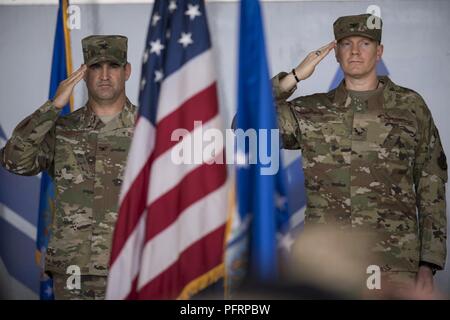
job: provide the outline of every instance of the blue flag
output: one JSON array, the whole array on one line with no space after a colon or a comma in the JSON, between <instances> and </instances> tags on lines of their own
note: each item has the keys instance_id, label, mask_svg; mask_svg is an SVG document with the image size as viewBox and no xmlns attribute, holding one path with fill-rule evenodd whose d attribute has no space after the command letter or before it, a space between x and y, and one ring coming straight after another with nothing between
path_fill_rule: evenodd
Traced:
<instances>
[{"instance_id":1,"label":"blue flag","mask_svg":"<svg viewBox=\"0 0 450 320\"><path fill-rule=\"evenodd\" d=\"M39 208L38 225L36 243L36 259L41 268L40 291L40 300L49 300L54 299L52 279L47 276L44 272L45 268L45 256L50 236L50 227L52 222L54 210L53 206L55 193L53 181L47 172L42 172ZM67 0L59 0L59 4L54 42L50 85L49 94L49 99L53 99L60 82L66 79L71 72L71 58L69 32L66 24ZM67 114L71 112L70 102L62 110L61 115Z\"/></svg>"},{"instance_id":2,"label":"blue flag","mask_svg":"<svg viewBox=\"0 0 450 320\"><path fill-rule=\"evenodd\" d=\"M0 138L4 139L5 141L7 139L6 135L3 130L1 126L0 127Z\"/></svg>"},{"instance_id":3,"label":"blue flag","mask_svg":"<svg viewBox=\"0 0 450 320\"><path fill-rule=\"evenodd\" d=\"M234 219L231 238L228 243L228 251L231 255L227 259L227 267L234 265L244 266L245 271L229 273L231 283L235 278L252 276L253 280L261 282L270 282L276 279L278 272L278 264L277 237L286 231L289 220L285 182L279 146L279 138L276 115L266 55L263 25L259 1L255 0L241 1L240 10L240 25L238 87L238 102L236 119L237 155L238 163L236 172L237 210ZM256 145L238 138L244 132L251 136L251 132L255 132ZM272 162L265 161L264 156L271 155ZM244 158L245 165L239 164L239 159Z\"/></svg>"}]
</instances>

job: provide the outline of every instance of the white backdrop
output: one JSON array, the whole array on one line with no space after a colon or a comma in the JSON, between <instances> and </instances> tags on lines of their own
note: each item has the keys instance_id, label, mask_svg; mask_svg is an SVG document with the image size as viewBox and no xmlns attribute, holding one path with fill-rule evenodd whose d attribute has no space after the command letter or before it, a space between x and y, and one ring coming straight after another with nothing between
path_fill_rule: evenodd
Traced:
<instances>
[{"instance_id":1,"label":"white backdrop","mask_svg":"<svg viewBox=\"0 0 450 320\"><path fill-rule=\"evenodd\" d=\"M450 29L450 0L404 0L362 1L264 1L263 6L265 20L266 42L272 74L291 70L309 52L333 40L332 24L338 16L364 13L370 4L380 6L384 24L382 41L385 47L383 61L392 80L398 84L416 90L423 96L431 110L440 132L446 154L450 155L450 128L446 123L449 117L448 104L450 100L450 44L448 36ZM56 5L16 5L33 1L5 1L0 1L0 126L8 138L17 123L47 100L56 13ZM152 5L147 1L131 1L138 3L102 4L86 4L92 1L79 1L81 28L72 30L72 52L74 68L82 64L81 39L89 34L123 34L129 38L129 58L134 72L127 84L127 93L132 102L137 103L141 59ZM18 261L9 261L33 251L34 240L38 197L36 180L28 178L33 187L23 194L22 201L30 202L26 214L14 211L11 206L0 203L0 296L16 298L36 298L37 285L32 282L37 273L35 268L24 276ZM231 1L208 1L207 5L209 24L216 57L221 108L228 127L235 110L235 92L238 14L238 3ZM295 94L302 95L328 90L338 69L334 56L330 55L321 63L312 77L303 83ZM439 288L450 296L450 269L447 264L446 272L438 272L437 279ZM86 100L86 91L82 84L77 86L75 93L75 106L80 107ZM9 247L16 236L22 239L21 247L14 247L15 256ZM289 163L299 156L294 152L288 152L286 158ZM5 142L0 133L0 146Z\"/></svg>"}]
</instances>

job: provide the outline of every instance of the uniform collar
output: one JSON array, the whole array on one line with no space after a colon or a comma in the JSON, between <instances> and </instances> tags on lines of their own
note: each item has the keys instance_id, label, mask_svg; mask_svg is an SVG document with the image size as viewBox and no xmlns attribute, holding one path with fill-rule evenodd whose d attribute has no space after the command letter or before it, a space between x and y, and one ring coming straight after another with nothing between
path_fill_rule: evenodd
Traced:
<instances>
[{"instance_id":1,"label":"uniform collar","mask_svg":"<svg viewBox=\"0 0 450 320\"><path fill-rule=\"evenodd\" d=\"M123 109L119 115L119 119L122 127L132 127L134 126L137 115L137 108L130 102L128 98L126 98L126 101Z\"/></svg>"},{"instance_id":2,"label":"uniform collar","mask_svg":"<svg viewBox=\"0 0 450 320\"><path fill-rule=\"evenodd\" d=\"M391 87L393 83L387 76L378 76L378 80L383 83L383 94L369 99L369 110L372 106L379 105L383 105L384 101L388 98ZM339 105L343 105L347 99L349 93L345 87L345 80L342 80L338 87L336 89L334 97L333 102Z\"/></svg>"},{"instance_id":3,"label":"uniform collar","mask_svg":"<svg viewBox=\"0 0 450 320\"><path fill-rule=\"evenodd\" d=\"M83 108L85 109L81 116L80 122L82 128L87 129L93 129L100 128L104 126L104 124L101 120L90 107L86 104ZM124 127L130 127L134 126L136 115L136 107L130 102L128 98L126 98L125 104L123 109L118 116L118 121L119 126Z\"/></svg>"}]
</instances>

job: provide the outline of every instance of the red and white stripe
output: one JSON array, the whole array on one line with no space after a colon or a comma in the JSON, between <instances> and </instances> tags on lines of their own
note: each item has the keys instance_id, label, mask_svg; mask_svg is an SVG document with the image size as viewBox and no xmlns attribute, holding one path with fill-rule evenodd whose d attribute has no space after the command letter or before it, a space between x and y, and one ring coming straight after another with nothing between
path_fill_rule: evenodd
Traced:
<instances>
[{"instance_id":1,"label":"red and white stripe","mask_svg":"<svg viewBox=\"0 0 450 320\"><path fill-rule=\"evenodd\" d=\"M194 121L202 121L204 131L210 128L220 129L220 119L218 113L217 88L211 49L186 63L176 72L165 79L161 85L156 128L143 116L137 120L120 197L119 215L114 234L106 299L167 299L176 298L187 284L221 264L223 259L224 234L227 208L227 177L225 164L207 164L208 158L199 164L175 165L171 158L172 149L190 141L201 142L200 129L194 127ZM188 129L190 138L185 137L179 142L170 140L172 132L179 128ZM215 154L224 159L223 148Z\"/></svg>"}]
</instances>

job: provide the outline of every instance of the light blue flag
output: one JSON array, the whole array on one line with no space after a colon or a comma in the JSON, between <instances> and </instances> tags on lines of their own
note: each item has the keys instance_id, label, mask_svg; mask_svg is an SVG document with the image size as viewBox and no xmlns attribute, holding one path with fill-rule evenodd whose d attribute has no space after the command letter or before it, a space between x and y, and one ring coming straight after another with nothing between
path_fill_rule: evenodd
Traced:
<instances>
[{"instance_id":1,"label":"light blue flag","mask_svg":"<svg viewBox=\"0 0 450 320\"><path fill-rule=\"evenodd\" d=\"M37 256L41 267L40 300L45 300L54 299L52 287L53 289L52 279L47 276L44 272L45 264L44 264L46 249L47 249L50 236L50 228L53 217L53 203L55 194L53 181L47 172L42 172L39 209L38 226L36 244ZM67 27L64 22L64 11L67 7L67 0L59 0L59 4L54 42L51 76L49 94L49 99L53 99L59 84L62 80L66 79L71 68L70 63L70 52L65 51L69 39L65 39L68 34ZM69 102L63 109L60 115L68 114L71 110Z\"/></svg>"}]
</instances>

